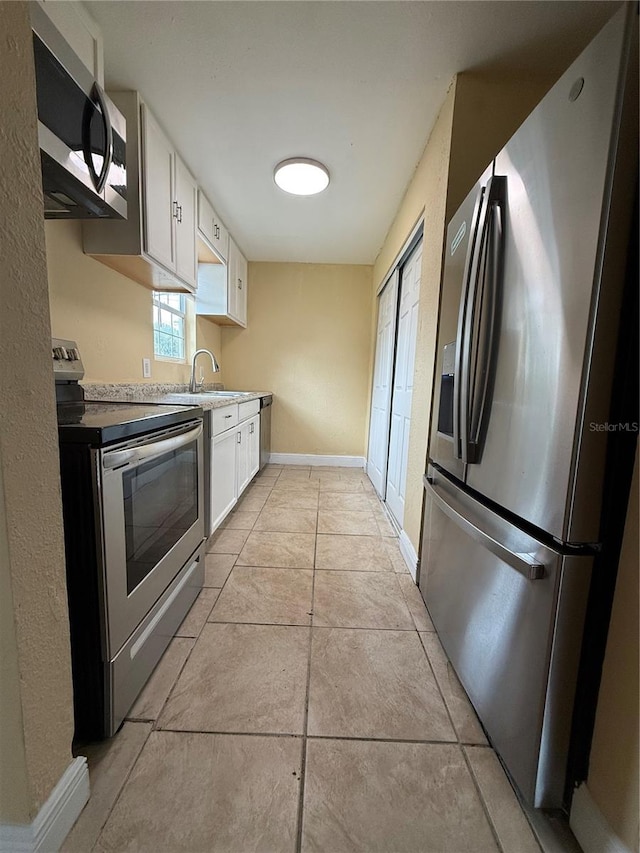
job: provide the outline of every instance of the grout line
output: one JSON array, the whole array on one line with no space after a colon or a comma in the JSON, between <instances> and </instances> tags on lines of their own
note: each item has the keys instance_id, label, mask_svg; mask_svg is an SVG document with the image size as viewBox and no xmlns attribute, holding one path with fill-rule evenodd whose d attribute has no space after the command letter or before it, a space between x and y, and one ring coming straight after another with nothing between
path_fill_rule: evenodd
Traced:
<instances>
[{"instance_id":1,"label":"grout line","mask_svg":"<svg viewBox=\"0 0 640 853\"><path fill-rule=\"evenodd\" d=\"M96 834L95 840L91 847L89 853L93 853L111 816L134 769L137 764L142 753L154 728L152 724L136 756L118 789L116 794L104 820L101 824ZM123 724L129 722L145 725L147 723L141 723L137 721L131 721L125 720ZM111 740L113 741L122 729L122 725Z\"/></svg>"},{"instance_id":2,"label":"grout line","mask_svg":"<svg viewBox=\"0 0 640 853\"><path fill-rule=\"evenodd\" d=\"M309 647L303 723L303 735L301 761L300 786L297 821L296 848L296 853L300 853L302 844L304 808L304 800L306 781L306 769L308 721L310 690L312 649L315 591L315 578L316 572L315 568L317 551L317 537L319 506L316 510L316 531L314 539L314 547L310 614Z\"/></svg>"},{"instance_id":3,"label":"grout line","mask_svg":"<svg viewBox=\"0 0 640 853\"><path fill-rule=\"evenodd\" d=\"M500 853L504 853L504 849L500 841L496 827L495 827L481 789L479 782L476 777L465 749L461 747L461 752L479 799L490 829Z\"/></svg>"}]
</instances>

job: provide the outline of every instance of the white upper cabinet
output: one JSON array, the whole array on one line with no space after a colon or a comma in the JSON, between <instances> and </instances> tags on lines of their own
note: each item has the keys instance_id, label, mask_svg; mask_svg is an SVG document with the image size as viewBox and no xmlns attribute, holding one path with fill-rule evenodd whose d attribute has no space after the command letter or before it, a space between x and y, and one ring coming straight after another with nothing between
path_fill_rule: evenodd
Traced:
<instances>
[{"instance_id":1,"label":"white upper cabinet","mask_svg":"<svg viewBox=\"0 0 640 853\"><path fill-rule=\"evenodd\" d=\"M227 264L215 263L199 263L198 268L198 286L196 294L196 314L207 316L219 324L247 326L247 311L248 265L246 260L231 237L229 237L229 255Z\"/></svg>"},{"instance_id":2,"label":"white upper cabinet","mask_svg":"<svg viewBox=\"0 0 640 853\"><path fill-rule=\"evenodd\" d=\"M174 157L175 193L175 200L176 204L174 218L175 230L176 262L176 272L181 279L196 288L197 284L196 223L197 183L177 154Z\"/></svg>"},{"instance_id":3,"label":"white upper cabinet","mask_svg":"<svg viewBox=\"0 0 640 853\"><path fill-rule=\"evenodd\" d=\"M197 282L196 229L197 221L197 184L160 125L136 92L111 92L110 96L127 121L127 137L126 150L127 164L128 220L92 221L83 223L83 247L85 252L143 285L158 290L170 290L195 293Z\"/></svg>"},{"instance_id":4,"label":"white upper cabinet","mask_svg":"<svg viewBox=\"0 0 640 853\"><path fill-rule=\"evenodd\" d=\"M201 237L215 252L222 261L228 260L229 235L227 230L204 193L199 188L198 193L198 227Z\"/></svg>"},{"instance_id":5,"label":"white upper cabinet","mask_svg":"<svg viewBox=\"0 0 640 853\"><path fill-rule=\"evenodd\" d=\"M80 2L57 2L57 0L47 0L38 3L78 57L89 70L100 86L104 87L103 41L99 27Z\"/></svg>"},{"instance_id":6,"label":"white upper cabinet","mask_svg":"<svg viewBox=\"0 0 640 853\"><path fill-rule=\"evenodd\" d=\"M174 187L175 153L173 147L146 106L142 105L142 151L143 165L142 178L144 205L143 215L144 229L144 246L148 254L169 269L175 269L176 259L174 233L176 202Z\"/></svg>"}]
</instances>

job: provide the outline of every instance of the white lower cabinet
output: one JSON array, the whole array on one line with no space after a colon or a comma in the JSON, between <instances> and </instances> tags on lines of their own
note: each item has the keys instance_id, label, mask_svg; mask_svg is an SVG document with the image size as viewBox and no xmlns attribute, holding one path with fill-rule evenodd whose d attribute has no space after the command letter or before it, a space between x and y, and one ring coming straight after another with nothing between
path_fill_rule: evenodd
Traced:
<instances>
[{"instance_id":1,"label":"white lower cabinet","mask_svg":"<svg viewBox=\"0 0 640 853\"><path fill-rule=\"evenodd\" d=\"M237 501L236 484L236 462L237 430L233 428L212 438L211 457L211 530L215 530L229 513Z\"/></svg>"},{"instance_id":2,"label":"white lower cabinet","mask_svg":"<svg viewBox=\"0 0 640 853\"><path fill-rule=\"evenodd\" d=\"M239 425L238 432L237 492L239 496L258 471L259 465L259 414Z\"/></svg>"},{"instance_id":3,"label":"white lower cabinet","mask_svg":"<svg viewBox=\"0 0 640 853\"><path fill-rule=\"evenodd\" d=\"M211 532L215 531L233 508L245 489L259 470L260 452L260 429L259 400L246 402L212 410L211 468Z\"/></svg>"}]
</instances>

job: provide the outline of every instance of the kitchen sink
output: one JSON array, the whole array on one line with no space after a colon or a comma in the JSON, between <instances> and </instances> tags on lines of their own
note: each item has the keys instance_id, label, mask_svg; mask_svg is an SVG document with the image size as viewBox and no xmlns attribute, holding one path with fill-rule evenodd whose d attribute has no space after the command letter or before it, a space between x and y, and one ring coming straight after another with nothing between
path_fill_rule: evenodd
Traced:
<instances>
[{"instance_id":1,"label":"kitchen sink","mask_svg":"<svg viewBox=\"0 0 640 853\"><path fill-rule=\"evenodd\" d=\"M199 392L202 396L225 397L250 396L253 392L228 391L205 391Z\"/></svg>"}]
</instances>

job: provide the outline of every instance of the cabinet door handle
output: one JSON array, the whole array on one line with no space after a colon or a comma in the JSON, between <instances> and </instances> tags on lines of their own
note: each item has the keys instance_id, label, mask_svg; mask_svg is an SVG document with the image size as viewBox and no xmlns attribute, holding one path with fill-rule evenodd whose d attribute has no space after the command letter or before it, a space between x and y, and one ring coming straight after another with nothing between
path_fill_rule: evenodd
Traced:
<instances>
[{"instance_id":1,"label":"cabinet door handle","mask_svg":"<svg viewBox=\"0 0 640 853\"><path fill-rule=\"evenodd\" d=\"M237 435L237 444L241 444L242 439L241 436L241 432L238 432Z\"/></svg>"},{"instance_id":2,"label":"cabinet door handle","mask_svg":"<svg viewBox=\"0 0 640 853\"><path fill-rule=\"evenodd\" d=\"M183 220L182 215L183 210L182 205L178 205L179 216L178 221L180 223L182 223Z\"/></svg>"},{"instance_id":3,"label":"cabinet door handle","mask_svg":"<svg viewBox=\"0 0 640 853\"><path fill-rule=\"evenodd\" d=\"M178 217L178 203L175 199L172 203L173 207L173 211L172 216L177 219Z\"/></svg>"},{"instance_id":4,"label":"cabinet door handle","mask_svg":"<svg viewBox=\"0 0 640 853\"><path fill-rule=\"evenodd\" d=\"M238 289L241 290L242 290L242 279L238 278Z\"/></svg>"},{"instance_id":5,"label":"cabinet door handle","mask_svg":"<svg viewBox=\"0 0 640 853\"><path fill-rule=\"evenodd\" d=\"M255 426L252 422L250 425L250 434L253 434L254 432L254 426Z\"/></svg>"}]
</instances>

